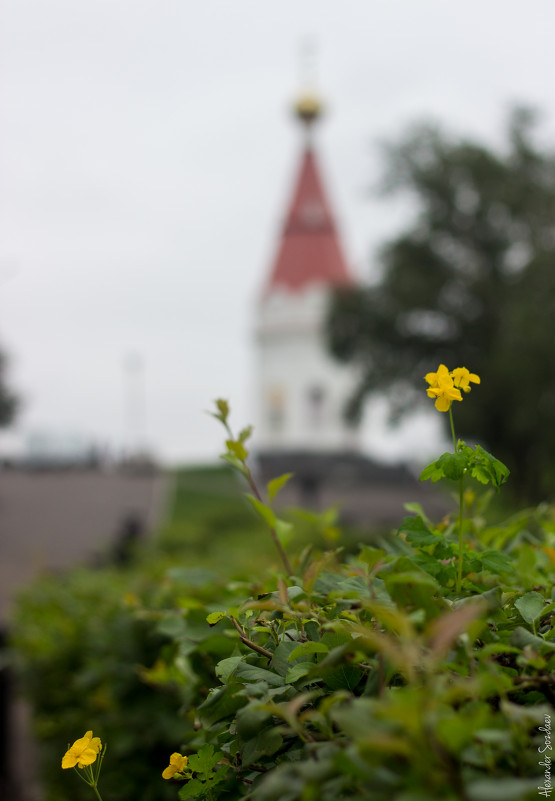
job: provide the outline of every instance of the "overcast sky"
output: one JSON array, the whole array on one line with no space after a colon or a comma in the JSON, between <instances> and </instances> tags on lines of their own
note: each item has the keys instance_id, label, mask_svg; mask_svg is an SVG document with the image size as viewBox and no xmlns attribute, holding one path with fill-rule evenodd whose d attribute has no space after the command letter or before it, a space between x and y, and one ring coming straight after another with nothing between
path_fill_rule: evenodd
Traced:
<instances>
[{"instance_id":1,"label":"overcast sky","mask_svg":"<svg viewBox=\"0 0 555 801\"><path fill-rule=\"evenodd\" d=\"M254 303L269 268L300 151L300 132L288 109L300 85L300 52L307 39L317 45L317 84L329 110L317 133L320 159L351 263L362 279L372 274L371 251L404 221L403 205L381 202L368 191L381 173L376 141L395 138L411 121L433 117L451 129L499 143L507 109L514 100L535 104L546 112L545 132L555 134L555 4L550 0L466 0L465 4L438 0L281 0L275 3L246 0L3 0L0 10L0 341L11 357L10 379L25 401L16 436L39 430L76 433L118 446L132 435L128 394L131 382L145 379L147 442L165 459L189 461L217 455L222 437L216 423L203 412L217 396L229 397L238 427L252 420L253 357L251 339Z\"/></svg>"}]
</instances>

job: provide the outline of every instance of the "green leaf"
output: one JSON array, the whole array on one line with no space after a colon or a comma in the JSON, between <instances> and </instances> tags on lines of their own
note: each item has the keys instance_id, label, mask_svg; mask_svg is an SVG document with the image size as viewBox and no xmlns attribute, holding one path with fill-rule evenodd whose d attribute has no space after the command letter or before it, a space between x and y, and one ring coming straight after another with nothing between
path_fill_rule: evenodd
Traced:
<instances>
[{"instance_id":1,"label":"green leaf","mask_svg":"<svg viewBox=\"0 0 555 801\"><path fill-rule=\"evenodd\" d=\"M286 473L269 481L267 485L267 492L269 500L271 501L275 498L277 494L293 476L293 473Z\"/></svg>"},{"instance_id":2,"label":"green leaf","mask_svg":"<svg viewBox=\"0 0 555 801\"><path fill-rule=\"evenodd\" d=\"M326 643L309 641L300 644L293 649L291 653L287 656L288 661L292 661L300 657L317 653L328 653L329 647Z\"/></svg>"},{"instance_id":3,"label":"green leaf","mask_svg":"<svg viewBox=\"0 0 555 801\"><path fill-rule=\"evenodd\" d=\"M418 567L442 583L444 582L446 576L453 574L455 568L451 565L444 565L441 560L444 557L438 557L434 552L434 555L430 555L424 552L415 553L414 560ZM452 556L449 552L448 557Z\"/></svg>"},{"instance_id":4,"label":"green leaf","mask_svg":"<svg viewBox=\"0 0 555 801\"><path fill-rule=\"evenodd\" d=\"M540 653L542 652L555 650L555 644L546 640L539 636L533 634L528 630L522 627L517 627L512 633L510 641L512 646L523 648L530 646Z\"/></svg>"},{"instance_id":5,"label":"green leaf","mask_svg":"<svg viewBox=\"0 0 555 801\"><path fill-rule=\"evenodd\" d=\"M377 729L377 722L375 717L376 707L374 700L366 698L357 698L348 703L337 705L332 708L330 715L335 724L349 737L356 741L364 739Z\"/></svg>"},{"instance_id":6,"label":"green leaf","mask_svg":"<svg viewBox=\"0 0 555 801\"><path fill-rule=\"evenodd\" d=\"M223 780L228 772L229 768L222 765L214 772L210 776L206 781L202 781L198 778L189 780L178 792L179 798L183 801L188 801L188 799L193 799L202 797L206 797L210 798L212 793L212 789Z\"/></svg>"},{"instance_id":7,"label":"green leaf","mask_svg":"<svg viewBox=\"0 0 555 801\"><path fill-rule=\"evenodd\" d=\"M468 462L468 467L470 474L480 482L486 485L490 483L499 490L500 485L506 481L509 475L509 469L491 454L486 451L478 444L474 449L462 443L461 450Z\"/></svg>"},{"instance_id":8,"label":"green leaf","mask_svg":"<svg viewBox=\"0 0 555 801\"><path fill-rule=\"evenodd\" d=\"M489 643L481 648L478 654L478 658L482 658L499 654L520 654L521 649L499 642L492 642L494 643Z\"/></svg>"},{"instance_id":9,"label":"green leaf","mask_svg":"<svg viewBox=\"0 0 555 801\"><path fill-rule=\"evenodd\" d=\"M281 686L285 683L283 677L272 671L244 662L238 664L235 674L235 678L249 683L251 682L264 681L273 686Z\"/></svg>"},{"instance_id":10,"label":"green leaf","mask_svg":"<svg viewBox=\"0 0 555 801\"><path fill-rule=\"evenodd\" d=\"M489 484L491 479L491 475L489 470L485 466L481 464L476 464L471 467L470 472L471 476L477 479L481 483L485 485Z\"/></svg>"},{"instance_id":11,"label":"green leaf","mask_svg":"<svg viewBox=\"0 0 555 801\"><path fill-rule=\"evenodd\" d=\"M230 411L228 402L223 399L218 399L214 402L218 411L211 415L225 424L229 416Z\"/></svg>"},{"instance_id":12,"label":"green leaf","mask_svg":"<svg viewBox=\"0 0 555 801\"><path fill-rule=\"evenodd\" d=\"M241 474L245 476L248 474L248 470L246 466L237 457L230 453L224 453L226 454L221 454L220 458L228 463L238 470Z\"/></svg>"},{"instance_id":13,"label":"green leaf","mask_svg":"<svg viewBox=\"0 0 555 801\"><path fill-rule=\"evenodd\" d=\"M454 453L446 452L440 456L438 460L424 468L420 476L421 481L429 479L435 482L444 477L452 480L456 480L461 478L467 468L467 458L464 453Z\"/></svg>"},{"instance_id":14,"label":"green leaf","mask_svg":"<svg viewBox=\"0 0 555 801\"><path fill-rule=\"evenodd\" d=\"M397 534L403 533L407 534L407 540L418 547L424 546L437 543L439 539L437 535L432 532L425 523L421 516L411 517L407 516L402 521Z\"/></svg>"},{"instance_id":15,"label":"green leaf","mask_svg":"<svg viewBox=\"0 0 555 801\"><path fill-rule=\"evenodd\" d=\"M429 618L437 616L441 611L443 607L441 600L434 598L434 594L439 594L440 590L438 582L429 574L422 572L403 572L384 575L385 585L390 597L402 607L410 609L424 609Z\"/></svg>"},{"instance_id":16,"label":"green leaf","mask_svg":"<svg viewBox=\"0 0 555 801\"><path fill-rule=\"evenodd\" d=\"M367 565L369 570L372 570L386 555L385 550L366 545L361 548L359 555L357 556L357 560Z\"/></svg>"},{"instance_id":17,"label":"green leaf","mask_svg":"<svg viewBox=\"0 0 555 801\"><path fill-rule=\"evenodd\" d=\"M497 488L508 479L510 472L508 468L503 463L488 452L479 445L477 445L475 450L477 455L483 459L488 464L492 478L492 482Z\"/></svg>"},{"instance_id":18,"label":"green leaf","mask_svg":"<svg viewBox=\"0 0 555 801\"><path fill-rule=\"evenodd\" d=\"M226 617L226 613L222 612L211 612L206 618L206 622L211 626L215 625L221 620Z\"/></svg>"},{"instance_id":19,"label":"green leaf","mask_svg":"<svg viewBox=\"0 0 555 801\"><path fill-rule=\"evenodd\" d=\"M489 550L479 554L479 558L482 563L483 568L490 572L498 574L501 573L510 573L515 572L508 555L500 551L493 550Z\"/></svg>"},{"instance_id":20,"label":"green leaf","mask_svg":"<svg viewBox=\"0 0 555 801\"><path fill-rule=\"evenodd\" d=\"M247 492L245 495L261 518L265 521L270 528L275 528L276 524L276 517L273 511L268 506L252 495Z\"/></svg>"},{"instance_id":21,"label":"green leaf","mask_svg":"<svg viewBox=\"0 0 555 801\"><path fill-rule=\"evenodd\" d=\"M324 682L330 690L335 691L344 689L353 692L365 674L364 671L352 665L341 665L340 667L330 672L326 671L323 675Z\"/></svg>"},{"instance_id":22,"label":"green leaf","mask_svg":"<svg viewBox=\"0 0 555 801\"><path fill-rule=\"evenodd\" d=\"M285 676L285 680L287 684L293 684L299 679L307 675L315 666L315 662L299 662L290 668Z\"/></svg>"},{"instance_id":23,"label":"green leaf","mask_svg":"<svg viewBox=\"0 0 555 801\"><path fill-rule=\"evenodd\" d=\"M490 610L498 609L501 605L502 592L500 587L496 586L482 593L458 600L453 604L453 608L458 608L465 605L480 602L484 603L487 609Z\"/></svg>"},{"instance_id":24,"label":"green leaf","mask_svg":"<svg viewBox=\"0 0 555 801\"><path fill-rule=\"evenodd\" d=\"M243 661L245 657L239 656L233 656L224 659L217 663L215 669L216 675L220 680L224 684L228 682L229 677L233 674L239 663Z\"/></svg>"},{"instance_id":25,"label":"green leaf","mask_svg":"<svg viewBox=\"0 0 555 801\"><path fill-rule=\"evenodd\" d=\"M444 453L436 463L437 467L442 470L443 475L447 478L453 480L457 480L462 477L467 467L467 459L465 455L461 453Z\"/></svg>"},{"instance_id":26,"label":"green leaf","mask_svg":"<svg viewBox=\"0 0 555 801\"><path fill-rule=\"evenodd\" d=\"M416 502L410 502L403 505L405 510L412 513L416 516L419 516L423 519L427 526L431 527L432 523L426 514L420 503Z\"/></svg>"},{"instance_id":27,"label":"green leaf","mask_svg":"<svg viewBox=\"0 0 555 801\"><path fill-rule=\"evenodd\" d=\"M286 547L292 542L294 535L294 527L292 523L276 518L275 527L276 533L281 544Z\"/></svg>"},{"instance_id":28,"label":"green leaf","mask_svg":"<svg viewBox=\"0 0 555 801\"><path fill-rule=\"evenodd\" d=\"M256 737L271 719L272 715L259 701L255 703L251 703L239 710L236 720L237 733L241 739L246 740Z\"/></svg>"},{"instance_id":29,"label":"green leaf","mask_svg":"<svg viewBox=\"0 0 555 801\"><path fill-rule=\"evenodd\" d=\"M188 768L192 771L206 777L210 775L213 770L219 762L225 756L220 752L214 752L214 745L206 744L199 749L197 753L190 756L188 762Z\"/></svg>"},{"instance_id":30,"label":"green leaf","mask_svg":"<svg viewBox=\"0 0 555 801\"><path fill-rule=\"evenodd\" d=\"M527 593L517 600L514 604L525 621L530 624L534 623L541 615L545 606L545 601L542 595L534 591L532 591Z\"/></svg>"},{"instance_id":31,"label":"green leaf","mask_svg":"<svg viewBox=\"0 0 555 801\"><path fill-rule=\"evenodd\" d=\"M240 440L226 440L226 447L228 448L228 452L241 462L243 462L247 459L248 455L248 451Z\"/></svg>"},{"instance_id":32,"label":"green leaf","mask_svg":"<svg viewBox=\"0 0 555 801\"><path fill-rule=\"evenodd\" d=\"M297 642L288 641L284 641L279 643L275 650L270 664L272 669L281 676L285 677L291 666L291 653L299 648Z\"/></svg>"},{"instance_id":33,"label":"green leaf","mask_svg":"<svg viewBox=\"0 0 555 801\"><path fill-rule=\"evenodd\" d=\"M284 741L276 727L271 726L258 733L256 737L248 740L241 744L240 752L242 766L248 766L259 761L264 756L270 756L280 749Z\"/></svg>"},{"instance_id":34,"label":"green leaf","mask_svg":"<svg viewBox=\"0 0 555 801\"><path fill-rule=\"evenodd\" d=\"M435 461L424 468L421 473L419 479L420 481L429 480L436 482L442 478L443 478L443 472L437 465L437 461Z\"/></svg>"},{"instance_id":35,"label":"green leaf","mask_svg":"<svg viewBox=\"0 0 555 801\"><path fill-rule=\"evenodd\" d=\"M240 443L243 443L252 436L253 426L249 425L242 429L238 435L238 439Z\"/></svg>"},{"instance_id":36,"label":"green leaf","mask_svg":"<svg viewBox=\"0 0 555 801\"><path fill-rule=\"evenodd\" d=\"M210 693L206 699L198 708L200 718L204 725L209 726L234 714L238 709L246 704L247 700L239 695L243 687L234 680L226 685Z\"/></svg>"}]
</instances>

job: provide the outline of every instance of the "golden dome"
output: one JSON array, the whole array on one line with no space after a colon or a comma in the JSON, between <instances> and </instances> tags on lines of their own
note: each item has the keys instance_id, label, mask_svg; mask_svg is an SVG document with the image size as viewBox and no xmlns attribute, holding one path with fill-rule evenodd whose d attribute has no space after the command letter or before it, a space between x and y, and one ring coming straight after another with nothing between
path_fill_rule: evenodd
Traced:
<instances>
[{"instance_id":1,"label":"golden dome","mask_svg":"<svg viewBox=\"0 0 555 801\"><path fill-rule=\"evenodd\" d=\"M322 114L323 108L321 101L316 94L309 92L305 92L299 97L294 106L294 111L297 117L307 126L312 124Z\"/></svg>"}]
</instances>

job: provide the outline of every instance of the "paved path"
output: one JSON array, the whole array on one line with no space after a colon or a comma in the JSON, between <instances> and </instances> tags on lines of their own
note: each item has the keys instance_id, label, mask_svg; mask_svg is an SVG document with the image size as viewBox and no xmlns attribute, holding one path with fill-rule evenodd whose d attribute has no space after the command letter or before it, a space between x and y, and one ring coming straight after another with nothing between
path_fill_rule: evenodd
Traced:
<instances>
[{"instance_id":1,"label":"paved path","mask_svg":"<svg viewBox=\"0 0 555 801\"><path fill-rule=\"evenodd\" d=\"M8 621L15 593L41 571L57 570L98 559L113 545L124 519L130 517L138 518L146 531L151 531L159 520L163 510L168 489L168 479L164 474L142 475L122 472L76 471L59 472L4 470L0 472L0 627Z\"/></svg>"}]
</instances>

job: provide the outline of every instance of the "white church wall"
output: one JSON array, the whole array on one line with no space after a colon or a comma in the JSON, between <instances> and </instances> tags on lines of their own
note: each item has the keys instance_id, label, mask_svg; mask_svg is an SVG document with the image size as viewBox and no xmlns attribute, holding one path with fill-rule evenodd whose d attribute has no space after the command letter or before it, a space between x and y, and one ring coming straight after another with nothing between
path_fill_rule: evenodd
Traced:
<instances>
[{"instance_id":1,"label":"white church wall","mask_svg":"<svg viewBox=\"0 0 555 801\"><path fill-rule=\"evenodd\" d=\"M257 363L258 407L254 443L258 451L303 450L318 452L357 450L359 437L357 431L345 423L343 416L344 405L355 387L355 376L352 369L336 362L326 352L323 335L323 323L329 292L323 287L313 287L301 293L275 292L261 303L257 332Z\"/></svg>"}]
</instances>

